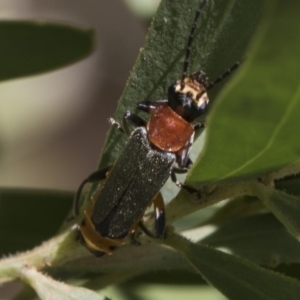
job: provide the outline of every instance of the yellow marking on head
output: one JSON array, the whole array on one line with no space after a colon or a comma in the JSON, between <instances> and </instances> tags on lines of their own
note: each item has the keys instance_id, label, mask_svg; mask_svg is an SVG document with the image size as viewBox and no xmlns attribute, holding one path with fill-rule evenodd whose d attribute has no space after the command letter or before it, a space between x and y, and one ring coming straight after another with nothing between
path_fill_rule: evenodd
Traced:
<instances>
[{"instance_id":1,"label":"yellow marking on head","mask_svg":"<svg viewBox=\"0 0 300 300\"><path fill-rule=\"evenodd\" d=\"M186 77L183 81L179 79L176 83L175 87L175 91L182 94L186 94L191 97L191 98L194 102L199 107L204 103L208 104L209 100L207 93L203 91L205 91L205 86L204 86L196 80L190 77ZM201 95L200 99L199 95Z\"/></svg>"}]
</instances>

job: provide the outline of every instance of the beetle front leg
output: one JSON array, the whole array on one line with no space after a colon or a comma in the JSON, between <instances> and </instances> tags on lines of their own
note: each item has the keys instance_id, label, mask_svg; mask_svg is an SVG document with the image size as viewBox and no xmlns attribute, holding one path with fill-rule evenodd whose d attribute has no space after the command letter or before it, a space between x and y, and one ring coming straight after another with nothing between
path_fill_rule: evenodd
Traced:
<instances>
[{"instance_id":1,"label":"beetle front leg","mask_svg":"<svg viewBox=\"0 0 300 300\"><path fill-rule=\"evenodd\" d=\"M146 125L146 121L139 116L130 112L131 111L126 111L123 116L122 123L122 127L114 118L110 118L109 121L111 124L112 125L116 127L122 134L124 134L129 137L131 132L130 132L128 124L128 120L129 121L134 125L137 127L145 127Z\"/></svg>"},{"instance_id":2,"label":"beetle front leg","mask_svg":"<svg viewBox=\"0 0 300 300\"><path fill-rule=\"evenodd\" d=\"M155 108L159 105L164 104L168 104L168 100L161 100L153 101L149 101L145 100L147 101L142 101L137 104L137 109L141 110L142 111L149 113L151 113L151 111L155 110Z\"/></svg>"},{"instance_id":3,"label":"beetle front leg","mask_svg":"<svg viewBox=\"0 0 300 300\"><path fill-rule=\"evenodd\" d=\"M206 126L206 124L204 123L198 123L194 125L194 130L196 131L200 129L204 129Z\"/></svg>"},{"instance_id":4,"label":"beetle front leg","mask_svg":"<svg viewBox=\"0 0 300 300\"><path fill-rule=\"evenodd\" d=\"M137 127L145 127L146 125L146 121L139 116L130 112L131 111L126 111L123 117L123 121L122 122L123 128L125 132L128 136L130 135L130 131L128 125L128 121L129 121L134 125Z\"/></svg>"}]
</instances>

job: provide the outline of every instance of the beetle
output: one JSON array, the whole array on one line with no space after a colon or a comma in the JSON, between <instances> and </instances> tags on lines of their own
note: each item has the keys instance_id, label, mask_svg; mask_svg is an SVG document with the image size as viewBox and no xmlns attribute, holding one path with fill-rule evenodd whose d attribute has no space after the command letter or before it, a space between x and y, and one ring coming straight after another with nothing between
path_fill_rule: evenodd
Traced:
<instances>
[{"instance_id":1,"label":"beetle","mask_svg":"<svg viewBox=\"0 0 300 300\"><path fill-rule=\"evenodd\" d=\"M191 123L206 111L209 100L207 91L221 81L235 70L240 63L236 63L222 75L210 84L205 72L201 71L189 75L187 74L192 43L197 21L208 0L202 0L196 13L188 40L183 68L182 77L169 87L167 100L149 101L144 101L137 104L138 109L151 115L148 121L128 111L124 115L121 125L111 118L111 123L117 127L120 132L130 137L121 155L113 165L97 171L93 173L83 181L79 187L74 200L74 210L75 216L79 215L79 200L82 190L86 183L101 181L92 198L92 204L86 209L84 219L79 226L79 239L95 255L111 254L115 248L124 243L127 236L135 231L138 225L149 236L163 237L165 229L165 219L164 202L159 191L169 177L179 187L189 192L199 195L199 191L178 181L175 173L186 173L192 164L189 155L194 139L195 131L205 126L201 123L195 124ZM144 226L141 220L146 210L153 202L154 206L156 235L154 235ZM128 121L137 127L130 133Z\"/></svg>"}]
</instances>

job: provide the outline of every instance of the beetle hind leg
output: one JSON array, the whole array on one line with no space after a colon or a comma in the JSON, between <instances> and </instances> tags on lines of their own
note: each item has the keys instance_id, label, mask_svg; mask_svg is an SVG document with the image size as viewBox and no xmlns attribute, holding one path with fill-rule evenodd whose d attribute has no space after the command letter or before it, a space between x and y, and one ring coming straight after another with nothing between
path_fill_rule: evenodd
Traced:
<instances>
[{"instance_id":1,"label":"beetle hind leg","mask_svg":"<svg viewBox=\"0 0 300 300\"><path fill-rule=\"evenodd\" d=\"M73 213L74 217L77 217L79 215L80 207L80 197L82 193L83 187L84 189L85 184L100 181L106 178L107 171L108 172L111 168L112 167L111 165L96 171L87 177L80 185L76 193L75 194L73 202Z\"/></svg>"}]
</instances>

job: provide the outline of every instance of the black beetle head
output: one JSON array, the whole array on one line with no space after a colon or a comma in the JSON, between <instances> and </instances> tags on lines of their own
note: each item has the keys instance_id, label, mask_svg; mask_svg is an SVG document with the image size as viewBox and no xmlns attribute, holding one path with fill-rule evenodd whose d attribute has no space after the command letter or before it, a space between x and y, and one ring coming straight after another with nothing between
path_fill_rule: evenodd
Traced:
<instances>
[{"instance_id":1,"label":"black beetle head","mask_svg":"<svg viewBox=\"0 0 300 300\"><path fill-rule=\"evenodd\" d=\"M177 82L169 87L168 94L168 103L171 108L183 118L187 121L190 122L204 113L208 104L209 100L206 90L208 84L208 78L204 72L200 71L193 74L177 81Z\"/></svg>"}]
</instances>

